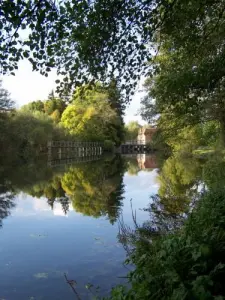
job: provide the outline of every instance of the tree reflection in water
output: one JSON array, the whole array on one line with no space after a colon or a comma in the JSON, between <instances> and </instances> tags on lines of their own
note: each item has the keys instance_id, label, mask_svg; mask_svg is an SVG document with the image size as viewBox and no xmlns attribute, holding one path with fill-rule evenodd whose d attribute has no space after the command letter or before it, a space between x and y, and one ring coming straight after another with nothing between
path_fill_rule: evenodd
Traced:
<instances>
[{"instance_id":1,"label":"tree reflection in water","mask_svg":"<svg viewBox=\"0 0 225 300\"><path fill-rule=\"evenodd\" d=\"M118 156L105 160L100 163L99 161L94 163L70 167L68 171L63 176L61 181L63 189L70 198L74 209L82 214L95 217L106 216L112 224L116 221L119 215L122 204L124 187L123 182L124 165L122 159Z\"/></svg>"},{"instance_id":2,"label":"tree reflection in water","mask_svg":"<svg viewBox=\"0 0 225 300\"><path fill-rule=\"evenodd\" d=\"M88 162L71 165L58 168L51 168L43 161L31 162L28 164L14 164L14 166L7 165L4 169L4 177L10 184L2 191L1 206L1 214L5 216L9 215L9 210L12 206L14 196L22 191L27 194L37 198L45 197L52 210L54 210L56 203L60 203L65 216L71 208L82 214L95 217L106 216L112 224L117 220L122 205L124 188L123 181L123 176L125 169L125 165L123 159L119 156L111 156L98 161ZM9 200L3 202L3 198Z\"/></svg>"},{"instance_id":3,"label":"tree reflection in water","mask_svg":"<svg viewBox=\"0 0 225 300\"><path fill-rule=\"evenodd\" d=\"M0 184L0 227L4 226L3 225L3 219L9 216L11 211L14 206L15 208L15 201L14 203L15 197L15 193L11 191L9 191L6 185L2 184L1 186Z\"/></svg>"}]
</instances>

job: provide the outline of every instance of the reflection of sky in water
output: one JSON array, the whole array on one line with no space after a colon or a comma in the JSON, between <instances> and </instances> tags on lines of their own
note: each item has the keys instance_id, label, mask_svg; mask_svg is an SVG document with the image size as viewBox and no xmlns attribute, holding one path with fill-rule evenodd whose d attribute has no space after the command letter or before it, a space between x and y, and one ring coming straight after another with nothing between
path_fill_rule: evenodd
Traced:
<instances>
[{"instance_id":1,"label":"reflection of sky in water","mask_svg":"<svg viewBox=\"0 0 225 300\"><path fill-rule=\"evenodd\" d=\"M74 295L69 286L65 283L64 272L68 274L68 279L75 279L78 284L77 289L81 294L83 299L89 299L87 293L83 287L89 282L102 287L102 293L108 292L111 286L124 281L117 276L124 276L127 271L122 264L125 258L125 253L121 245L117 243L118 224L111 225L105 217L97 219L92 217L88 217L74 211L70 204L69 213L65 216L60 203L55 203L53 212L47 203L46 198L34 198L22 193L17 196L16 205L9 217L3 220L3 227L0 231L0 298L12 300L37 299L48 300L74 299ZM157 192L158 187L156 179L158 171L154 170L150 172L140 171L137 176L130 176L127 172L124 176L125 191L122 211L125 223L132 224L130 201L132 197L133 208L137 213L137 219L139 223L148 218L148 213L138 209L146 207L149 202L149 196Z\"/></svg>"},{"instance_id":2,"label":"reflection of sky in water","mask_svg":"<svg viewBox=\"0 0 225 300\"><path fill-rule=\"evenodd\" d=\"M147 219L149 214L141 209L148 207L147 206L150 202L150 196L157 193L159 186L157 182L157 168L149 172L144 171L140 171L137 176L131 176L127 173L125 173L124 178L124 182L126 186L125 189L125 195L126 201L124 201L123 212L124 221L131 224L131 206L130 201L132 198L132 206L134 211L136 211L137 221L140 223Z\"/></svg>"}]
</instances>

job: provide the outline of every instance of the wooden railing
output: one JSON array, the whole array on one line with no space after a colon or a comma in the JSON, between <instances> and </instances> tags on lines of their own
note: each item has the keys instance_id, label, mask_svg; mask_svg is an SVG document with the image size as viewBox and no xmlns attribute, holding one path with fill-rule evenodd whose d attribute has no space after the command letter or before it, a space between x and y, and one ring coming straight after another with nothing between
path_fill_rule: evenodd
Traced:
<instances>
[{"instance_id":1,"label":"wooden railing","mask_svg":"<svg viewBox=\"0 0 225 300\"><path fill-rule=\"evenodd\" d=\"M47 147L48 145L48 163L50 166L52 161L61 160L67 160L67 161L71 159L79 161L84 161L86 160L81 158L84 158L92 157L92 161L94 157L100 156L102 155L103 147L102 143L98 142L94 142L66 141L49 141Z\"/></svg>"},{"instance_id":2,"label":"wooden railing","mask_svg":"<svg viewBox=\"0 0 225 300\"><path fill-rule=\"evenodd\" d=\"M69 148L86 147L102 147L102 143L98 142L89 142L71 141L49 141L48 144L48 149L49 147L54 148Z\"/></svg>"}]
</instances>

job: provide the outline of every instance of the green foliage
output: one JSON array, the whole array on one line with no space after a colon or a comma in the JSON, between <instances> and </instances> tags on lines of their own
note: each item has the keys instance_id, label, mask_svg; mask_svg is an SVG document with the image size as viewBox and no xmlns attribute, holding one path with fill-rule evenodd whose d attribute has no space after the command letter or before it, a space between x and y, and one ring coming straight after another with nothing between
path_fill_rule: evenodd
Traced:
<instances>
[{"instance_id":1,"label":"green foliage","mask_svg":"<svg viewBox=\"0 0 225 300\"><path fill-rule=\"evenodd\" d=\"M126 82L127 88L133 84L128 84L129 80L136 81L140 76L142 69L140 65L150 57L146 42L151 31L149 24L149 17L155 25L158 20L151 16L152 11L151 4L134 1L125 4L114 1L107 3L101 0L91 3L84 0L77 2L65 1L58 3L49 1L37 2L33 0L28 2L20 0L21 1L6 1L1 5L0 16L1 14L0 25L1 32L0 39L0 47L3 73L9 71L14 74L13 70L18 68L18 61L27 57L32 64L34 70L39 70L46 77L53 66L58 68L58 72L65 76L61 84L67 89L73 84L77 85L81 82L87 82L87 78L102 79L111 79L114 75L119 81L122 77ZM29 28L30 32L24 41L20 36L18 31ZM142 13L146 8L146 14ZM129 65L130 71L126 70ZM76 19L76 24L72 21Z\"/></svg>"},{"instance_id":2,"label":"green foliage","mask_svg":"<svg viewBox=\"0 0 225 300\"><path fill-rule=\"evenodd\" d=\"M224 155L220 153L216 153L216 155L211 155L204 165L203 166L203 179L208 188L215 191L225 186L225 164Z\"/></svg>"},{"instance_id":3,"label":"green foliage","mask_svg":"<svg viewBox=\"0 0 225 300\"><path fill-rule=\"evenodd\" d=\"M21 109L21 111L29 113L27 112L36 112L34 111L44 112L44 103L40 100L36 101L34 101L22 106Z\"/></svg>"},{"instance_id":4,"label":"green foliage","mask_svg":"<svg viewBox=\"0 0 225 300\"><path fill-rule=\"evenodd\" d=\"M16 112L12 114L8 114L5 118L3 123L4 127L4 131L1 136L0 140L1 144L1 150L0 157L4 157L6 154L8 157L12 156L31 157L32 155L36 155L45 150L46 152L47 142L52 139L62 139L65 137L65 133L62 129L53 124L53 120L43 113L37 111L33 113Z\"/></svg>"},{"instance_id":5,"label":"green foliage","mask_svg":"<svg viewBox=\"0 0 225 300\"><path fill-rule=\"evenodd\" d=\"M1 149L0 158L13 156L27 158L45 151L47 146L47 142L52 139L66 139L66 134L64 130L55 124L59 122L62 114L66 106L64 102L60 99L56 98L42 102L43 101L35 101L23 106L19 111L12 110L13 102L10 98L9 93L5 89L1 88L1 81L0 84L0 145Z\"/></svg>"},{"instance_id":6,"label":"green foliage","mask_svg":"<svg viewBox=\"0 0 225 300\"><path fill-rule=\"evenodd\" d=\"M18 61L24 58L28 58L32 65L34 70L39 70L45 77L53 67L57 67L58 73L64 76L61 85L67 90L73 85L78 85L82 82L87 82L89 78L99 80L109 81L113 77L123 82L122 87L128 93L133 85L148 67L146 63L151 57L152 43L155 31L163 24L164 16L168 13L172 19L169 13L173 6L173 1L169 2L159 1L156 6L155 1L129 1L129 3L114 1L107 2L100 0L90 3L85 0L77 2L65 1L57 3L51 1L37 2L33 0L28 2L22 0L18 1L5 1L0 8L0 27L1 31L0 40L0 49L3 73L10 72L14 75L14 70L18 68ZM30 28L27 38L23 40L18 31Z\"/></svg>"},{"instance_id":7,"label":"green foliage","mask_svg":"<svg viewBox=\"0 0 225 300\"><path fill-rule=\"evenodd\" d=\"M179 1L174 2L174 6L162 25L160 35L156 35L156 43L160 43L160 47L152 67L156 69L155 75L147 80L145 86L148 93L142 102L142 116L149 121L154 122L157 118L159 127L164 131L172 130L171 138L174 135L180 130L189 130L188 136L182 132L178 139L183 138L189 139L192 134L196 136L196 129L210 123L219 124L222 132L223 141L224 143L225 114L224 99L224 74L222 70L222 66L225 58L224 53L224 45L222 41L224 38L224 14L223 9L224 5L224 1L191 1L187 2Z\"/></svg>"},{"instance_id":8,"label":"green foliage","mask_svg":"<svg viewBox=\"0 0 225 300\"><path fill-rule=\"evenodd\" d=\"M11 100L10 95L8 91L2 87L2 82L0 79L0 114L1 114L5 111L12 109L14 105L14 102Z\"/></svg>"},{"instance_id":9,"label":"green foliage","mask_svg":"<svg viewBox=\"0 0 225 300\"><path fill-rule=\"evenodd\" d=\"M119 106L119 100L114 99L115 102L110 98L108 92L99 86L93 90L87 89L76 89L73 99L73 103L67 107L62 116L61 123L64 128L69 131L70 135L75 135L79 140L98 141L103 141L108 140L112 142L116 145L120 145L123 131L123 122L121 112L113 105L117 102Z\"/></svg>"},{"instance_id":10,"label":"green foliage","mask_svg":"<svg viewBox=\"0 0 225 300\"><path fill-rule=\"evenodd\" d=\"M136 269L129 274L129 278L132 288L129 290L119 287L112 292L110 299L169 299L223 299L225 292L223 282L223 277L225 273L224 248L225 204L224 189L213 192L207 192L201 198L197 206L194 210L182 229L175 232L175 233L153 239L147 230L141 228L141 236L136 243L136 249L131 256L130 261L136 265Z\"/></svg>"},{"instance_id":11,"label":"green foliage","mask_svg":"<svg viewBox=\"0 0 225 300\"><path fill-rule=\"evenodd\" d=\"M112 152L114 149L114 143L110 140L105 140L103 146L104 151L107 151Z\"/></svg>"},{"instance_id":12,"label":"green foliage","mask_svg":"<svg viewBox=\"0 0 225 300\"><path fill-rule=\"evenodd\" d=\"M65 102L61 99L53 97L55 95L53 94L51 98L45 101L39 101L41 100L31 102L21 107L20 111L27 113L31 113L40 112L45 114L53 119L55 123L59 123L62 114L66 107L66 106Z\"/></svg>"},{"instance_id":13,"label":"green foliage","mask_svg":"<svg viewBox=\"0 0 225 300\"><path fill-rule=\"evenodd\" d=\"M156 132L152 135L152 141L151 139L150 145L152 148L152 149L156 150L165 155L169 156L170 153L171 155L171 147L167 144L169 144L166 140L164 133L159 127Z\"/></svg>"},{"instance_id":14,"label":"green foliage","mask_svg":"<svg viewBox=\"0 0 225 300\"><path fill-rule=\"evenodd\" d=\"M63 189L70 198L73 206L76 211L89 216L99 217L105 215L107 215L111 223L114 223L118 217L121 204L123 187L122 178L120 173L123 168L122 160L118 157L114 157L114 159L106 160L102 163L98 162L94 163L70 168L69 171L64 174L61 180Z\"/></svg>"},{"instance_id":15,"label":"green foliage","mask_svg":"<svg viewBox=\"0 0 225 300\"><path fill-rule=\"evenodd\" d=\"M119 92L116 85L112 83L107 89L98 84L94 90L87 89L77 89L73 97L73 104L67 106L63 100L55 97L53 92L49 95L49 99L45 101L34 101L25 105L18 111L8 114L0 113L0 134L0 140L3 150L0 156L4 156L7 152L11 153L14 149L17 154L23 156L33 155L46 150L47 142L53 139L75 139L89 141L105 142L106 150L112 150L114 146L118 146L123 138L124 129L123 124L123 109ZM11 103L7 91L2 89L2 97L8 101L8 105Z\"/></svg>"},{"instance_id":16,"label":"green foliage","mask_svg":"<svg viewBox=\"0 0 225 300\"><path fill-rule=\"evenodd\" d=\"M138 135L138 132L141 127L141 125L137 122L139 121L130 121L129 123L125 125L125 139L128 140L136 140Z\"/></svg>"},{"instance_id":17,"label":"green foliage","mask_svg":"<svg viewBox=\"0 0 225 300\"><path fill-rule=\"evenodd\" d=\"M122 82L122 89L129 94L133 86L140 78L143 73L156 73L162 66L148 64L156 50L167 48L172 59L170 65L164 65L165 71L171 68L162 79L164 94L168 94L168 101L172 100L168 88L180 87L176 89L184 93L190 88L194 91L212 90L217 86L223 75L224 51L223 41L224 37L224 1L219 0L213 1L209 0L173 1L144 1L140 0L136 1L122 2L114 0L109 2L98 0L93 3L85 0L77 1L64 1L57 3L50 1L4 1L0 8L0 50L3 73L14 71L18 66L18 61L24 58L28 58L32 64L34 70L38 70L46 76L53 67L57 67L58 73L64 76L59 88L63 87L66 92L74 85L78 85L89 80L109 81L114 78ZM30 28L26 39L22 39L18 31ZM191 108L200 112L198 104L194 99L195 104ZM194 73L192 66L197 67ZM210 96L215 97L212 92Z\"/></svg>"},{"instance_id":18,"label":"green foliage","mask_svg":"<svg viewBox=\"0 0 225 300\"><path fill-rule=\"evenodd\" d=\"M204 148L209 148L213 149L217 148L220 143L221 138L220 131L220 124L216 121L209 121L195 125L194 124L186 126L186 125L180 127L176 120L172 119L168 119L163 113L158 121L158 128L157 133L153 136L152 145L155 149L161 150L166 153L175 152L192 153L194 150ZM182 119L182 115L180 118Z\"/></svg>"}]
</instances>

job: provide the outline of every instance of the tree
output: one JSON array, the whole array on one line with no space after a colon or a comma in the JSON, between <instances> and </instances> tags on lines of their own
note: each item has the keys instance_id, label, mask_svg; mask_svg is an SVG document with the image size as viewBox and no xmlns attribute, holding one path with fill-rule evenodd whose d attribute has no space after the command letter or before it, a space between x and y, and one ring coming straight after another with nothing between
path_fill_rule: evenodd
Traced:
<instances>
[{"instance_id":1,"label":"tree","mask_svg":"<svg viewBox=\"0 0 225 300\"><path fill-rule=\"evenodd\" d=\"M224 37L224 32L223 28L224 20L224 1L191 1L189 3L177 0L170 17L165 20L165 24L161 27L160 34L156 35L156 42L161 45L153 66L156 70L153 78L149 78L146 84L148 95L142 102L143 106L142 115L146 118L152 120L159 115L164 117L165 123L174 123L174 129L181 129L186 126L206 123L209 121L217 121L220 123L223 139L225 141L225 108L223 99L224 97L224 73L223 66L225 59L224 45L223 41Z\"/></svg>"},{"instance_id":2,"label":"tree","mask_svg":"<svg viewBox=\"0 0 225 300\"><path fill-rule=\"evenodd\" d=\"M76 89L73 98L73 103L77 103L84 104L84 103L92 105L93 104L98 106L101 101L105 101L116 114L117 118L116 122L110 124L108 129L109 133L112 132L116 135L115 142L117 146L124 140L125 134L123 116L124 118L125 102L124 98L121 92L121 88L115 79L112 79L109 84L104 85L98 82L95 85L89 84Z\"/></svg>"},{"instance_id":3,"label":"tree","mask_svg":"<svg viewBox=\"0 0 225 300\"><path fill-rule=\"evenodd\" d=\"M53 119L55 123L59 123L60 121L60 113L58 109L56 109L56 111L55 109L51 115L52 120Z\"/></svg>"},{"instance_id":4,"label":"tree","mask_svg":"<svg viewBox=\"0 0 225 300\"><path fill-rule=\"evenodd\" d=\"M118 117L118 122L114 124L113 125L114 129L116 130L119 143L117 144L119 144L125 139L124 120L123 120L125 108L125 101L122 94L121 89L118 83L119 82L114 79L112 79L109 84L105 89L105 93L109 94L108 95L108 100L111 107L116 113Z\"/></svg>"},{"instance_id":5,"label":"tree","mask_svg":"<svg viewBox=\"0 0 225 300\"><path fill-rule=\"evenodd\" d=\"M8 151L7 147L9 139L9 131L8 133L9 127L11 114L10 112L14 106L14 102L11 100L10 95L8 91L2 87L2 82L0 79L0 147L1 149L0 158L4 156L7 152Z\"/></svg>"},{"instance_id":6,"label":"tree","mask_svg":"<svg viewBox=\"0 0 225 300\"><path fill-rule=\"evenodd\" d=\"M141 127L141 125L137 122L139 121L130 121L129 123L125 125L126 139L127 140L136 140L138 135L138 132Z\"/></svg>"},{"instance_id":7,"label":"tree","mask_svg":"<svg viewBox=\"0 0 225 300\"><path fill-rule=\"evenodd\" d=\"M161 36L161 32L166 34L175 33L181 45L188 41L189 46L201 44L197 39L201 31L200 39L205 37L209 39L211 32L215 33L217 29L217 19L220 26L222 21L220 17L223 6L223 1L202 0L187 2L173 0L169 1L160 0L156 2L152 0L146 1L141 0L135 1L119 1L115 0L108 2L101 0L91 2L84 0L77 2L66 1L58 3L51 1L7 1L2 4L0 13L1 17L1 56L3 72L12 71L17 67L17 62L24 57L29 58L34 70L39 70L46 76L52 67L57 67L58 73L64 76L61 86L68 90L72 86L93 80L110 81L113 77L122 83L122 89L129 93L134 84L144 72L152 72L152 68L148 63L151 59L153 54L158 47L155 42L157 36ZM21 40L18 30L27 28L31 31L26 40ZM180 36L175 32L181 32ZM220 31L221 37L224 32ZM185 30L189 30L188 35Z\"/></svg>"},{"instance_id":8,"label":"tree","mask_svg":"<svg viewBox=\"0 0 225 300\"><path fill-rule=\"evenodd\" d=\"M31 102L21 107L21 111L24 112L28 113L31 112L31 113L36 112L40 112L44 113L49 116L57 123L60 121L61 117L62 114L66 107L66 105L64 101L62 99L54 97L54 93L51 93L48 100L44 101L42 101L40 100Z\"/></svg>"},{"instance_id":9,"label":"tree","mask_svg":"<svg viewBox=\"0 0 225 300\"><path fill-rule=\"evenodd\" d=\"M38 111L25 113L26 112L19 111L12 114L5 114L4 118L0 118L0 122L2 126L0 128L1 133L0 135L1 151L0 156L10 157L14 157L28 159L28 157L33 157L41 152L46 151L47 142L52 139L62 139L66 135L62 128L60 128L55 124L51 118L43 113Z\"/></svg>"},{"instance_id":10,"label":"tree","mask_svg":"<svg viewBox=\"0 0 225 300\"><path fill-rule=\"evenodd\" d=\"M22 106L21 109L22 111L27 112L36 112L34 111L44 112L44 103L40 100L36 100L38 101L33 101L27 104Z\"/></svg>"},{"instance_id":11,"label":"tree","mask_svg":"<svg viewBox=\"0 0 225 300\"><path fill-rule=\"evenodd\" d=\"M94 141L102 141L109 140L113 142L118 146L121 142L121 130L123 133L123 126L122 119L121 115L118 115L117 110L112 108L111 102L108 93L104 90L106 89L99 88L92 90L87 89L81 92L78 88L75 93L73 99L73 104L69 105L62 115L61 123L70 133L76 135L80 139Z\"/></svg>"},{"instance_id":12,"label":"tree","mask_svg":"<svg viewBox=\"0 0 225 300\"><path fill-rule=\"evenodd\" d=\"M95 106L91 106L83 107L85 106L80 104L74 105L69 105L65 111L62 116L62 124L64 128L68 130L71 134L77 136L80 140L95 141L113 140L116 138L114 132L111 132L109 137L108 134L110 124L116 117L116 115L106 103L101 103L100 107Z\"/></svg>"},{"instance_id":13,"label":"tree","mask_svg":"<svg viewBox=\"0 0 225 300\"><path fill-rule=\"evenodd\" d=\"M10 110L14 107L14 102L11 100L10 95L8 91L2 87L2 82L0 79L0 112Z\"/></svg>"}]
</instances>

